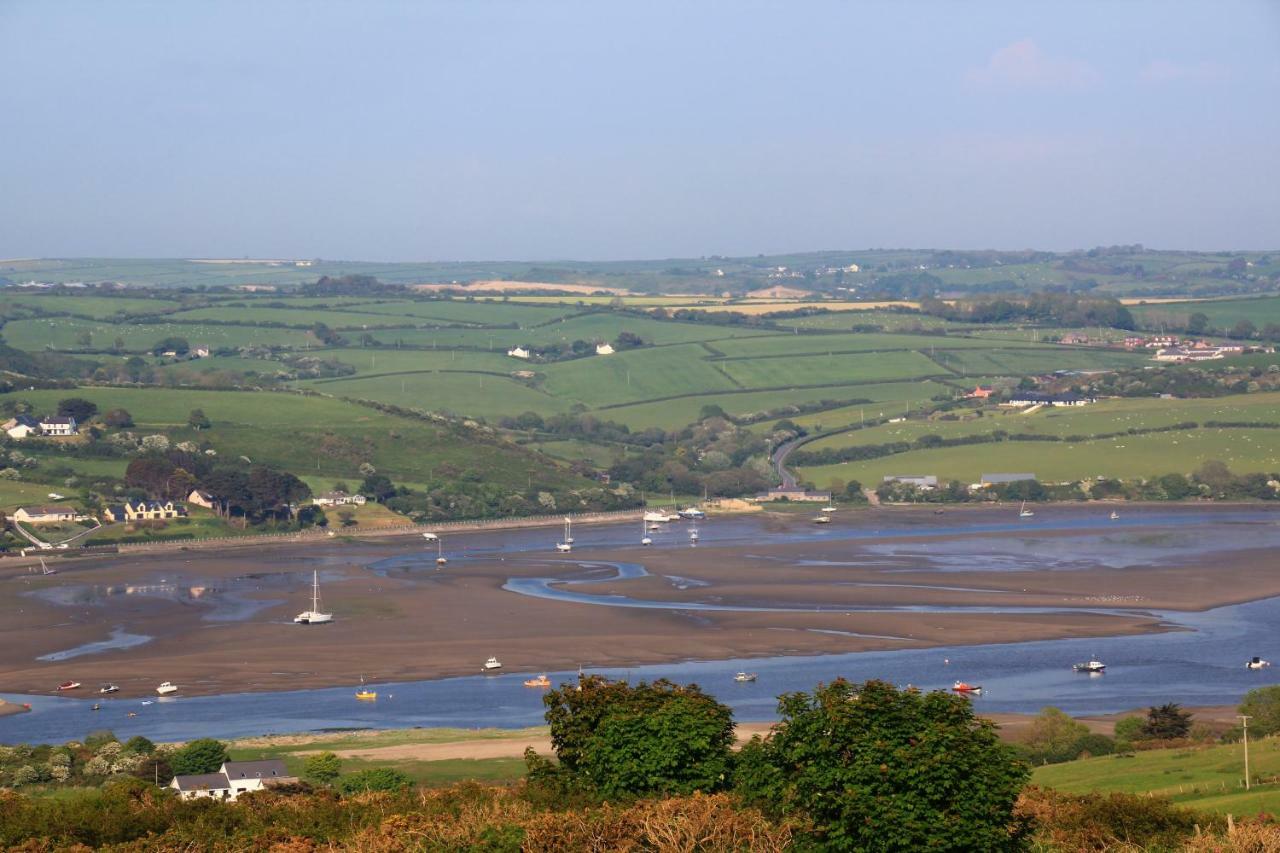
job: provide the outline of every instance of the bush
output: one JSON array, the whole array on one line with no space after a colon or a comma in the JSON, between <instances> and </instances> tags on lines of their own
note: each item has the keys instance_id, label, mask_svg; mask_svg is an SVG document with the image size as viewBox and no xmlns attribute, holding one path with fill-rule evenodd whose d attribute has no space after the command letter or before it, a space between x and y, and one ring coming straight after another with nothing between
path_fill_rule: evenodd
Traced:
<instances>
[{"instance_id":1,"label":"bush","mask_svg":"<svg viewBox=\"0 0 1280 853\"><path fill-rule=\"evenodd\" d=\"M580 678L579 684L549 691L544 698L553 746L565 772L574 776L577 783L608 797L657 793L687 793L715 790L726 785L730 766L730 750L734 736L731 710L693 685L681 686L664 680L634 685L593 676Z\"/></svg>"},{"instance_id":2,"label":"bush","mask_svg":"<svg viewBox=\"0 0 1280 853\"><path fill-rule=\"evenodd\" d=\"M329 784L341 774L341 761L335 753L326 751L309 757L306 762L304 771L306 776L323 784Z\"/></svg>"},{"instance_id":3,"label":"bush","mask_svg":"<svg viewBox=\"0 0 1280 853\"><path fill-rule=\"evenodd\" d=\"M212 738L203 738L192 741L171 756L170 762L173 772L177 775L186 775L210 773L216 772L229 757L225 744Z\"/></svg>"},{"instance_id":4,"label":"bush","mask_svg":"<svg viewBox=\"0 0 1280 853\"><path fill-rule=\"evenodd\" d=\"M1036 841L1054 850L1097 851L1117 849L1176 850L1196 831L1197 824L1212 823L1213 818L1174 806L1168 799L1123 793L1101 794L1068 794L1030 785L1019 799L1017 810L1020 816L1036 823Z\"/></svg>"},{"instance_id":5,"label":"bush","mask_svg":"<svg viewBox=\"0 0 1280 853\"><path fill-rule=\"evenodd\" d=\"M339 780L339 787L344 794L354 794L373 791L392 792L407 789L412 785L412 780L405 774L389 768L374 768L356 772L343 777Z\"/></svg>"},{"instance_id":6,"label":"bush","mask_svg":"<svg viewBox=\"0 0 1280 853\"><path fill-rule=\"evenodd\" d=\"M785 694L779 701L780 722L769 739L754 738L740 753L733 781L745 800L769 813L793 815L811 821L813 840L825 850L1019 850L1028 827L1014 818L1014 805L1029 770L998 738L993 724L975 717L970 701L940 691L924 694L912 689L902 691L883 681L870 681L857 685L839 680L812 693Z\"/></svg>"}]
</instances>

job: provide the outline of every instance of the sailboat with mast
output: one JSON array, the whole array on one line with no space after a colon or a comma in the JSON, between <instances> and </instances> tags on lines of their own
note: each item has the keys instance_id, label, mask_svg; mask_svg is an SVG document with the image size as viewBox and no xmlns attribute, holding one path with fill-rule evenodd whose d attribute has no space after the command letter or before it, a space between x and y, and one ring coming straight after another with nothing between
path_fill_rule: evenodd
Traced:
<instances>
[{"instance_id":1,"label":"sailboat with mast","mask_svg":"<svg viewBox=\"0 0 1280 853\"><path fill-rule=\"evenodd\" d=\"M563 541L556 543L556 550L560 552L571 552L572 548L572 538L570 535L570 522L568 516L565 519L565 527Z\"/></svg>"},{"instance_id":2,"label":"sailboat with mast","mask_svg":"<svg viewBox=\"0 0 1280 853\"><path fill-rule=\"evenodd\" d=\"M647 526L643 517L642 518L642 535L641 546L648 546L652 545L652 539L648 534Z\"/></svg>"},{"instance_id":3,"label":"sailboat with mast","mask_svg":"<svg viewBox=\"0 0 1280 853\"><path fill-rule=\"evenodd\" d=\"M443 566L447 564L448 560L444 556L442 550L442 539L438 537L436 538L437 546L437 556L436 561L437 566Z\"/></svg>"},{"instance_id":4,"label":"sailboat with mast","mask_svg":"<svg viewBox=\"0 0 1280 853\"><path fill-rule=\"evenodd\" d=\"M1027 508L1026 501L1023 501L1019 513L1019 518L1029 518L1035 515L1034 511Z\"/></svg>"},{"instance_id":5,"label":"sailboat with mast","mask_svg":"<svg viewBox=\"0 0 1280 853\"><path fill-rule=\"evenodd\" d=\"M318 571L313 571L313 592L311 609L298 614L293 621L298 624L322 624L331 622L334 614L321 612L319 603L318 582Z\"/></svg>"}]
</instances>

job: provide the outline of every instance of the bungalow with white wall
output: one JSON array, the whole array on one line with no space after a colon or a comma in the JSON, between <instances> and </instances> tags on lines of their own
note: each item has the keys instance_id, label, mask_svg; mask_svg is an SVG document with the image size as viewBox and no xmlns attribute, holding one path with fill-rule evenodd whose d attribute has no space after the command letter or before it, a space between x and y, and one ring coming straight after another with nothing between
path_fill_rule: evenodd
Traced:
<instances>
[{"instance_id":1,"label":"bungalow with white wall","mask_svg":"<svg viewBox=\"0 0 1280 853\"><path fill-rule=\"evenodd\" d=\"M241 794L279 785L298 783L298 779L289 774L284 762L278 759L252 761L224 762L217 773L184 775L175 776L168 787L174 788L182 799L208 798L233 801Z\"/></svg>"},{"instance_id":2,"label":"bungalow with white wall","mask_svg":"<svg viewBox=\"0 0 1280 853\"><path fill-rule=\"evenodd\" d=\"M344 491L336 490L313 497L312 504L318 506L334 506L347 505L364 506L367 501L366 497L360 494L348 494Z\"/></svg>"},{"instance_id":3,"label":"bungalow with white wall","mask_svg":"<svg viewBox=\"0 0 1280 853\"><path fill-rule=\"evenodd\" d=\"M56 524L74 522L81 515L74 507L57 505L49 506L19 507L13 514L14 519L18 521L36 525L45 524Z\"/></svg>"}]
</instances>

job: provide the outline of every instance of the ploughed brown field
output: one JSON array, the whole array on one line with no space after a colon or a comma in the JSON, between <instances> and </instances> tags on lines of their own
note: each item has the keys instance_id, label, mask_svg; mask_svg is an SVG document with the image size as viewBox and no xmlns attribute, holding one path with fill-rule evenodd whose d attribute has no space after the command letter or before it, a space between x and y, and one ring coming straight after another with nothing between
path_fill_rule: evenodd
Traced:
<instances>
[{"instance_id":1,"label":"ploughed brown field","mask_svg":"<svg viewBox=\"0 0 1280 853\"><path fill-rule=\"evenodd\" d=\"M434 547L416 539L187 551L60 560L57 575L41 576L14 565L0 565L0 693L48 693L67 680L82 681L81 697L110 681L125 695L150 694L162 680L177 682L183 695L303 688L475 674L489 654L498 656L510 673L702 659L805 654L1139 633L1168 628L1146 610L1196 610L1280 594L1274 554L1236 542L1212 523L1218 508L1195 508L1195 522L1104 530L938 534L939 529L1008 522L1009 508L948 510L945 516L901 508L841 512L818 539L808 514L763 514L747 519L714 518L702 524L703 542L689 548L684 525L671 525L655 549L628 544L592 548L603 529L580 527L573 554L554 553L555 530L460 534L445 539L449 565L436 569ZM604 561L642 563L650 576L574 587L574 592L666 602L795 609L756 612L613 607L531 597L502 589L509 578L612 576ZM859 612L853 608L892 605L1049 607L1046 613L922 612ZM295 626L293 615L309 608L312 571L320 572L323 610L336 614L331 625ZM58 660L39 657L130 635L152 638L142 644ZM717 546L711 533L724 525L740 525L749 535ZM638 522L609 528L617 543L639 540ZM1223 537L1223 549L1184 547L1214 535ZM1052 513L1106 513L1095 506L1063 506ZM891 536L873 532L889 522L899 529ZM525 550L496 553L493 548L520 543ZM850 527L871 535L841 540Z\"/></svg>"}]
</instances>

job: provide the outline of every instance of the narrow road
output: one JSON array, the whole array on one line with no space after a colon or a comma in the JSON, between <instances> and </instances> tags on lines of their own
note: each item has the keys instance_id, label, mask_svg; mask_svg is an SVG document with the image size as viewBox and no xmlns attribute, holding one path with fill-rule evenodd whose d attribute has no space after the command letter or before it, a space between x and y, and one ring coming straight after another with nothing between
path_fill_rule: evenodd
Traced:
<instances>
[{"instance_id":1,"label":"narrow road","mask_svg":"<svg viewBox=\"0 0 1280 853\"><path fill-rule=\"evenodd\" d=\"M787 469L785 462L791 451L812 437L808 436L799 436L781 444L773 451L772 460L776 472L781 481L782 489L794 489L798 488L795 475Z\"/></svg>"}]
</instances>

